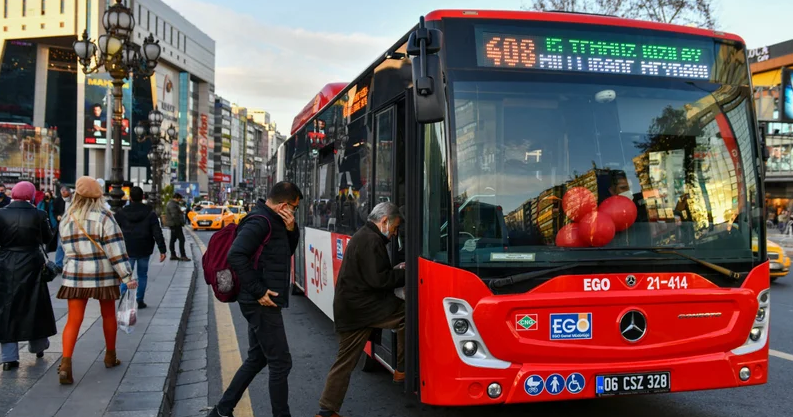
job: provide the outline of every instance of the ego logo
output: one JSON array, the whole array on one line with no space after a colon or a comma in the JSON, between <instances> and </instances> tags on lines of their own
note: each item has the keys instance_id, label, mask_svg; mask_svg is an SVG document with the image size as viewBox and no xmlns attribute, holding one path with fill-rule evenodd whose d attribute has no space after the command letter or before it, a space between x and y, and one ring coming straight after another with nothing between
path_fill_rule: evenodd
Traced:
<instances>
[{"instance_id":1,"label":"ego logo","mask_svg":"<svg viewBox=\"0 0 793 417\"><path fill-rule=\"evenodd\" d=\"M323 262L323 253L317 248L310 244L309 250L313 256L310 266L310 271L308 271L311 277L311 283L316 288L316 292L319 293L328 285L327 280L327 267L326 262Z\"/></svg>"}]
</instances>

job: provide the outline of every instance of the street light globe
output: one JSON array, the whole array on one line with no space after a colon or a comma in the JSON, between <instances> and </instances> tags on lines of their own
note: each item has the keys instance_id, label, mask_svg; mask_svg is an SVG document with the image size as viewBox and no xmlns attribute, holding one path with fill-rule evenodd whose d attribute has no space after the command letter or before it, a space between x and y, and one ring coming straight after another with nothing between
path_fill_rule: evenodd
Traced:
<instances>
[{"instance_id":1,"label":"street light globe","mask_svg":"<svg viewBox=\"0 0 793 417\"><path fill-rule=\"evenodd\" d=\"M160 134L160 126L156 125L157 124L152 124L151 126L150 124L149 130L150 134L156 136Z\"/></svg>"},{"instance_id":2,"label":"street light globe","mask_svg":"<svg viewBox=\"0 0 793 417\"><path fill-rule=\"evenodd\" d=\"M176 129L175 129L172 124L167 130L167 134L169 137L173 137L176 136Z\"/></svg>"},{"instance_id":3,"label":"street light globe","mask_svg":"<svg viewBox=\"0 0 793 417\"><path fill-rule=\"evenodd\" d=\"M122 0L116 0L116 4L112 6L104 13L102 22L104 27L107 32L118 36L126 40L135 25L135 22L131 12L122 2Z\"/></svg>"},{"instance_id":4,"label":"street light globe","mask_svg":"<svg viewBox=\"0 0 793 417\"><path fill-rule=\"evenodd\" d=\"M150 122L154 125L159 125L162 123L163 117L162 113L157 109L159 108L155 106L155 108L149 113L148 117Z\"/></svg>"},{"instance_id":5,"label":"street light globe","mask_svg":"<svg viewBox=\"0 0 793 417\"><path fill-rule=\"evenodd\" d=\"M121 57L124 64L128 67L134 67L138 61L138 56L137 52L136 47L132 42L126 41L124 44Z\"/></svg>"},{"instance_id":6,"label":"street light globe","mask_svg":"<svg viewBox=\"0 0 793 417\"><path fill-rule=\"evenodd\" d=\"M136 126L135 125L134 131L137 136L142 136L146 134L146 129L140 121Z\"/></svg>"},{"instance_id":7,"label":"street light globe","mask_svg":"<svg viewBox=\"0 0 793 417\"><path fill-rule=\"evenodd\" d=\"M107 34L102 34L98 39L98 45L101 52L105 57L112 56L116 54L124 46L121 40L111 35Z\"/></svg>"},{"instance_id":8,"label":"street light globe","mask_svg":"<svg viewBox=\"0 0 793 417\"><path fill-rule=\"evenodd\" d=\"M145 40L143 45L142 50L143 55L146 60L148 65L152 68L156 65L156 61L159 59L161 52L161 48L159 44L159 40L155 40L151 33Z\"/></svg>"}]
</instances>

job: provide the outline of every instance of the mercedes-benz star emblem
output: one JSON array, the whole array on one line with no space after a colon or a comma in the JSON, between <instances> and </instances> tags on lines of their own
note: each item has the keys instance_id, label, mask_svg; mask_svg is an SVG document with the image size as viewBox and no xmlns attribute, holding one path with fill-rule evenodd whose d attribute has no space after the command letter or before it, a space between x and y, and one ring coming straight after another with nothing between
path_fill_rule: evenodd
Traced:
<instances>
[{"instance_id":1,"label":"mercedes-benz star emblem","mask_svg":"<svg viewBox=\"0 0 793 417\"><path fill-rule=\"evenodd\" d=\"M632 310L623 315L620 320L619 327L622 337L629 342L636 342L643 338L647 329L647 322L645 316L639 311Z\"/></svg>"},{"instance_id":2,"label":"mercedes-benz star emblem","mask_svg":"<svg viewBox=\"0 0 793 417\"><path fill-rule=\"evenodd\" d=\"M628 275L626 278L626 284L630 287L632 287L636 285L636 277L632 275Z\"/></svg>"}]
</instances>

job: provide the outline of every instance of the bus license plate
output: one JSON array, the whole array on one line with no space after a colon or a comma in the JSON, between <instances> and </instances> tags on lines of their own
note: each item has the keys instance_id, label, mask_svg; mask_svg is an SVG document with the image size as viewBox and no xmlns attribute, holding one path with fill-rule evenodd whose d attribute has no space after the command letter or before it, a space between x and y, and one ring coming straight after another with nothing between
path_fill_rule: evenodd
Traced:
<instances>
[{"instance_id":1,"label":"bus license plate","mask_svg":"<svg viewBox=\"0 0 793 417\"><path fill-rule=\"evenodd\" d=\"M654 373L628 374L596 376L596 395L601 396L626 395L637 394L660 393L669 392L671 385L670 372L658 372Z\"/></svg>"}]
</instances>

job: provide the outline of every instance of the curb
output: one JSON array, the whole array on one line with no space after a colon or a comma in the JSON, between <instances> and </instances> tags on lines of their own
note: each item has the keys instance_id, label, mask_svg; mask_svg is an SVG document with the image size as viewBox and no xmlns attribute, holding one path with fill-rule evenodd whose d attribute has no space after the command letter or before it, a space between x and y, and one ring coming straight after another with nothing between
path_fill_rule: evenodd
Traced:
<instances>
[{"instance_id":1,"label":"curb","mask_svg":"<svg viewBox=\"0 0 793 417\"><path fill-rule=\"evenodd\" d=\"M173 353L167 375L163 392L162 402L159 408L158 417L170 417L175 403L175 394L176 386L186 334L188 321L192 307L192 301L196 286L196 282L198 274L198 258L195 257L195 244L190 242L190 251L193 255L193 271L187 295L178 328Z\"/></svg>"}]
</instances>

